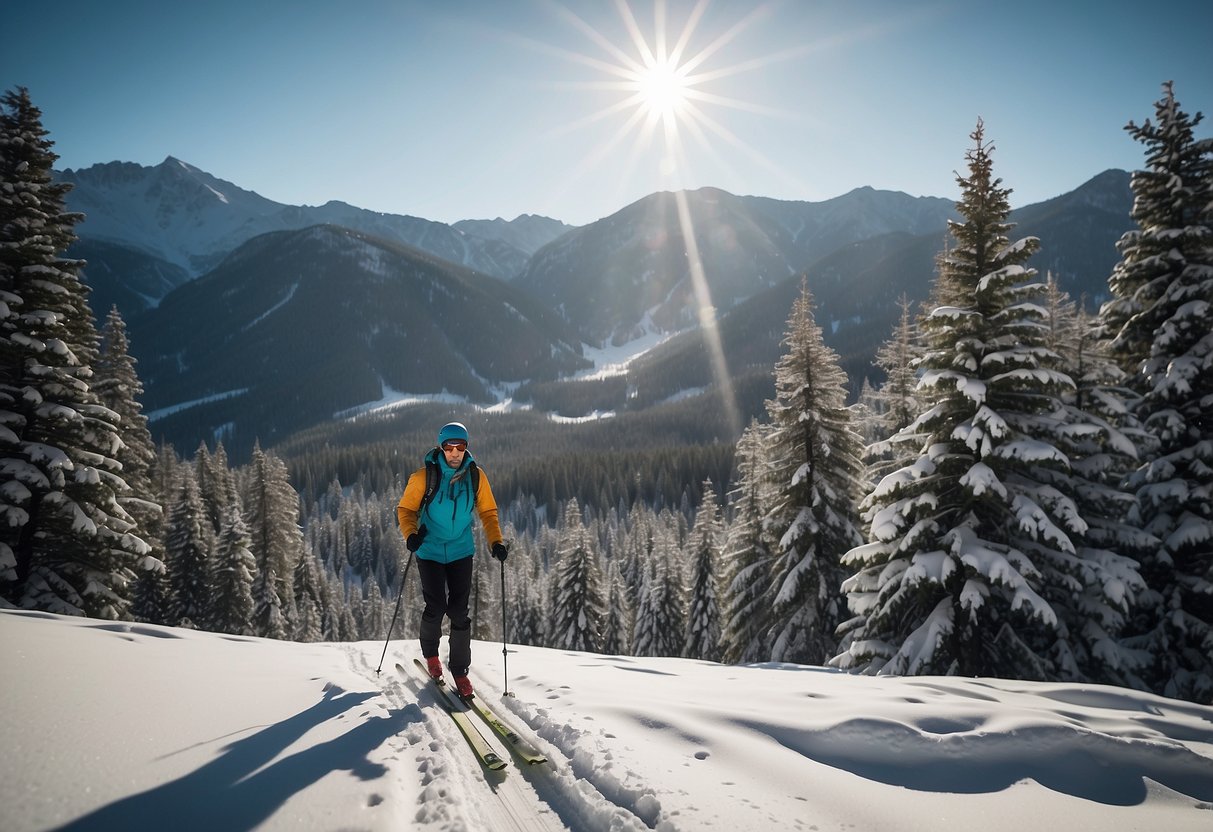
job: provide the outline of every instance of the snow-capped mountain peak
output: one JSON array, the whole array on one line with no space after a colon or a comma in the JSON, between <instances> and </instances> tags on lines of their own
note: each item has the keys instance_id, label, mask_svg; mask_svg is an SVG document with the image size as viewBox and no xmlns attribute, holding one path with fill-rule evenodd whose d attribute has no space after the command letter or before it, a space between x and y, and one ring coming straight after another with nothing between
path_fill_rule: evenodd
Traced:
<instances>
[{"instance_id":1,"label":"snow-capped mountain peak","mask_svg":"<svg viewBox=\"0 0 1213 832\"><path fill-rule=\"evenodd\" d=\"M532 251L568 229L562 223L544 218L527 218L520 230L491 223L462 230L446 224L410 216L369 211L334 199L318 207L284 205L228 182L171 155L154 168L127 162L111 162L59 173L59 179L74 186L66 198L69 209L87 215L76 231L83 240L116 244L177 266L194 278L215 267L228 254L252 238L269 232L300 229L319 224L337 224L393 241L411 245L442 258L506 280L520 273Z\"/></svg>"}]
</instances>

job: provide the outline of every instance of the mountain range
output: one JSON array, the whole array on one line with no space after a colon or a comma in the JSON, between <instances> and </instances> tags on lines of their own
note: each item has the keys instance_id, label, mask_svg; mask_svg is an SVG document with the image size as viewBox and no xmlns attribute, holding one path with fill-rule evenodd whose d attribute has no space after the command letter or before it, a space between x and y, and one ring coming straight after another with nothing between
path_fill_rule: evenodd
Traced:
<instances>
[{"instance_id":1,"label":"mountain range","mask_svg":"<svg viewBox=\"0 0 1213 832\"><path fill-rule=\"evenodd\" d=\"M454 263L508 280L522 270L535 250L568 230L569 226L544 217L523 216L511 223L500 221L468 221L454 226L415 217L374 212L334 200L318 207L283 205L213 176L171 156L153 168L119 161L59 173L56 178L73 186L68 198L69 207L86 215L78 230L86 257L94 267L90 277L95 293L125 298L128 313L157 304L167 291L212 269L241 244L261 234L325 224L337 225L422 249ZM147 280L147 274L163 275L164 280Z\"/></svg>"},{"instance_id":2,"label":"mountain range","mask_svg":"<svg viewBox=\"0 0 1213 832\"><path fill-rule=\"evenodd\" d=\"M816 301L816 316L857 389L898 314L898 297L925 300L955 207L951 200L863 188L824 202L797 202L735 195L713 188L650 195L593 224L574 228L547 217L461 221L453 225L369 211L334 201L319 207L283 206L170 157L154 168L118 162L57 174L72 185L67 207L86 214L73 255L83 257L98 318L115 303L127 318L156 434L186 449L220 435L237 452L343 416L423 398L487 407L506 402L577 419L609 411L619 419L709 392L721 379L709 359L701 324L711 321L719 335L741 418L757 415L773 390L771 378L791 303L805 275ZM1014 236L1039 236L1043 244L1033 266L1056 273L1063 287L1092 306L1106 293L1117 238L1132 225L1128 173L1108 170L1068 194L1013 211ZM655 344L620 376L583 378L597 350ZM707 435L727 438L737 424L707 427ZM722 420L722 408L699 408L705 421Z\"/></svg>"}]
</instances>

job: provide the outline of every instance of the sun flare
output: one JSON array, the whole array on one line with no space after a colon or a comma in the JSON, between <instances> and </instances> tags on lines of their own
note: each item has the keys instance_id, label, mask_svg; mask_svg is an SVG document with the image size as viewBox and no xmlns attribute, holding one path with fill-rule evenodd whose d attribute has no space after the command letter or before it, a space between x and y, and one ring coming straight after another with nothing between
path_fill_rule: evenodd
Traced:
<instances>
[{"instance_id":1,"label":"sun flare","mask_svg":"<svg viewBox=\"0 0 1213 832\"><path fill-rule=\"evenodd\" d=\"M651 118L675 118L685 113L689 102L688 92L690 88L686 71L668 59L663 61L655 61L642 71L636 73L635 90L643 106Z\"/></svg>"},{"instance_id":2,"label":"sun flare","mask_svg":"<svg viewBox=\"0 0 1213 832\"><path fill-rule=\"evenodd\" d=\"M711 110L734 110L765 114L783 113L722 93L720 81L789 57L793 52L753 57L722 66L710 66L741 33L770 10L768 2L756 7L715 37L695 37L710 0L698 0L672 38L664 0L655 0L653 26L647 33L634 16L630 0L614 0L626 37L613 39L557 3L559 13L601 49L604 57L559 50L560 55L595 70L596 80L570 84L578 90L620 92L618 99L567 126L570 131L622 116L622 123L588 151L570 179L597 165L630 140L633 146L618 180L630 180L634 168L647 153L656 149L658 166L652 186L675 191L678 223L684 240L687 274L714 378L720 390L729 423L740 434L740 413L720 338L707 272L700 256L691 208L684 188L694 181L690 150L697 149L726 170L731 167L716 146L722 143L767 167L775 166L711 114Z\"/></svg>"}]
</instances>

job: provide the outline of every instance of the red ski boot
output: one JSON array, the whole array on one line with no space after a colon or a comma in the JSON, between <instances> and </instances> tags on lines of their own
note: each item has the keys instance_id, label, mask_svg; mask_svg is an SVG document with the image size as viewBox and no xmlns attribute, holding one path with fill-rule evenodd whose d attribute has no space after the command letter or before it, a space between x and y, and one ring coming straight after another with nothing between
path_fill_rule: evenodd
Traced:
<instances>
[{"instance_id":1,"label":"red ski boot","mask_svg":"<svg viewBox=\"0 0 1213 832\"><path fill-rule=\"evenodd\" d=\"M459 695L465 699L474 697L473 687L468 677L465 675L463 676L456 676L454 679L456 688Z\"/></svg>"},{"instance_id":2,"label":"red ski boot","mask_svg":"<svg viewBox=\"0 0 1213 832\"><path fill-rule=\"evenodd\" d=\"M426 658L427 671L432 678L436 680L441 680L443 675L443 669L439 657L435 656L431 656Z\"/></svg>"}]
</instances>

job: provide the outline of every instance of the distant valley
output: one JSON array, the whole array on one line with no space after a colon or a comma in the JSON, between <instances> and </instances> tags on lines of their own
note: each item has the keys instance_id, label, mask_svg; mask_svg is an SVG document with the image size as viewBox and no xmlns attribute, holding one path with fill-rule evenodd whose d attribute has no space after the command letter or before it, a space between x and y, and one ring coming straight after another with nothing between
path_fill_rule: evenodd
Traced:
<instances>
[{"instance_id":1,"label":"distant valley","mask_svg":"<svg viewBox=\"0 0 1213 832\"><path fill-rule=\"evenodd\" d=\"M154 168L117 162L59 174L73 185L68 207L87 214L72 254L83 258L98 318L116 304L128 321L155 433L186 451L220 437L239 455L258 440L269 446L321 425L338 438L352 413L407 400L447 402L446 410L550 413L563 424L614 419L611 435L626 435L625 421L643 414L697 412L703 426L685 441L730 441L737 426L723 421L724 408L695 406L694 398L720 396L718 372L709 365L701 323L716 323L741 419L761 414L793 297L806 274L820 323L857 390L896 318L898 297L926 300L954 202L862 188L817 204L738 196L716 189L654 194L578 229L546 217L463 221L453 225L368 211L337 202L314 208L280 205L170 157ZM1056 273L1063 288L1093 307L1105 296L1117 240L1131 225L1128 173L1108 170L1068 194L1014 211L1015 235L1042 238L1035 266ZM625 354L661 342L628 365L627 372L584 380L596 347ZM412 423L398 406L393 417Z\"/></svg>"}]
</instances>

